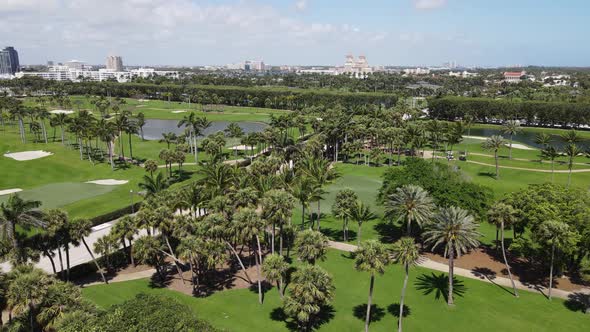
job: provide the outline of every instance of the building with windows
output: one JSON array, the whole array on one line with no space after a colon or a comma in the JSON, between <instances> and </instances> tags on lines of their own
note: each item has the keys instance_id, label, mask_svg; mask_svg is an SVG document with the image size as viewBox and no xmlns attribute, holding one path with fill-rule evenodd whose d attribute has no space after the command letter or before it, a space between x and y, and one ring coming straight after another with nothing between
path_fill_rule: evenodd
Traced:
<instances>
[{"instance_id":1,"label":"building with windows","mask_svg":"<svg viewBox=\"0 0 590 332\"><path fill-rule=\"evenodd\" d=\"M359 78L365 78L369 74L373 72L373 68L369 66L367 59L364 55L360 55L356 60L353 55L347 55L344 66L338 68L338 73L341 74L348 75L352 77Z\"/></svg>"},{"instance_id":2,"label":"building with windows","mask_svg":"<svg viewBox=\"0 0 590 332\"><path fill-rule=\"evenodd\" d=\"M505 72L503 73L504 79L505 82L510 83L516 83L520 82L522 78L526 76L526 72L524 71L520 71L522 72Z\"/></svg>"},{"instance_id":3,"label":"building with windows","mask_svg":"<svg viewBox=\"0 0 590 332\"><path fill-rule=\"evenodd\" d=\"M122 58L123 57L119 56L112 55L107 57L106 64L106 69L109 70L116 72L122 72L123 70L123 63Z\"/></svg>"},{"instance_id":4,"label":"building with windows","mask_svg":"<svg viewBox=\"0 0 590 332\"><path fill-rule=\"evenodd\" d=\"M77 82L86 80L89 81L98 81L115 80L122 83L127 82L131 79L136 77L147 78L155 76L163 76L175 79L179 79L179 73L176 71L162 71L151 68L144 68L134 69L130 71L114 71L109 69L89 70L85 68L79 69L64 65L59 65L55 66L50 66L47 72L20 72L16 74L17 79L27 76L35 76L50 80L63 81L70 81Z\"/></svg>"},{"instance_id":5,"label":"building with windows","mask_svg":"<svg viewBox=\"0 0 590 332\"><path fill-rule=\"evenodd\" d=\"M13 75L20 70L20 67L18 53L13 47L6 47L0 51L0 75Z\"/></svg>"}]
</instances>

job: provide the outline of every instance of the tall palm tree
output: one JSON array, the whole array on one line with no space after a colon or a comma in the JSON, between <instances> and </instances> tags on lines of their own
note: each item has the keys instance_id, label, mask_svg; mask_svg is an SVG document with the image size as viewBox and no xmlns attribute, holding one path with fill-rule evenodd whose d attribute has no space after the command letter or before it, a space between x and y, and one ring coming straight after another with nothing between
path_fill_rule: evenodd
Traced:
<instances>
[{"instance_id":1,"label":"tall palm tree","mask_svg":"<svg viewBox=\"0 0 590 332\"><path fill-rule=\"evenodd\" d=\"M23 314L28 312L30 328L32 332L37 331L38 329L35 318L39 306L46 296L48 287L51 282L50 277L41 270L30 266L24 265L11 272L11 281L6 294L8 307L18 314Z\"/></svg>"},{"instance_id":2,"label":"tall palm tree","mask_svg":"<svg viewBox=\"0 0 590 332\"><path fill-rule=\"evenodd\" d=\"M145 116L143 112L139 112L136 117L136 124L140 134L141 140L143 141L145 140L144 137L143 127L146 125L146 121Z\"/></svg>"},{"instance_id":3,"label":"tall palm tree","mask_svg":"<svg viewBox=\"0 0 590 332\"><path fill-rule=\"evenodd\" d=\"M503 133L509 136L509 158L511 161L512 157L511 153L512 151L513 135L514 135L518 134L521 130L520 123L518 120L508 120L503 123Z\"/></svg>"},{"instance_id":4,"label":"tall palm tree","mask_svg":"<svg viewBox=\"0 0 590 332\"><path fill-rule=\"evenodd\" d=\"M9 104L9 113L13 119L14 119L18 120L19 128L19 132L21 139L21 141L24 145L26 142L26 135L24 125L24 119L29 113L29 111L23 107L22 106L22 102L18 101Z\"/></svg>"},{"instance_id":5,"label":"tall palm tree","mask_svg":"<svg viewBox=\"0 0 590 332\"><path fill-rule=\"evenodd\" d=\"M390 263L390 255L385 245L375 240L368 240L358 247L355 253L355 268L359 271L368 272L370 275L370 284L365 323L365 332L369 332L369 327L372 301L375 277L375 274L383 274L386 266Z\"/></svg>"},{"instance_id":6,"label":"tall palm tree","mask_svg":"<svg viewBox=\"0 0 590 332\"><path fill-rule=\"evenodd\" d=\"M160 143L165 143L167 144L167 148L170 149L170 144L173 143L177 142L178 137L177 136L176 134L172 132L167 132L169 133L162 133L162 139L159 140Z\"/></svg>"},{"instance_id":7,"label":"tall palm tree","mask_svg":"<svg viewBox=\"0 0 590 332\"><path fill-rule=\"evenodd\" d=\"M554 165L555 159L556 159L560 156L560 152L553 146L551 145L547 145L541 152L541 157L542 159L546 159L551 161L551 182L555 181L554 180Z\"/></svg>"},{"instance_id":8,"label":"tall palm tree","mask_svg":"<svg viewBox=\"0 0 590 332\"><path fill-rule=\"evenodd\" d=\"M62 145L64 145L65 137L65 129L64 129L68 124L70 119L69 118L67 114L63 113L60 113L56 114L51 118L50 123L53 126L60 126L61 140Z\"/></svg>"},{"instance_id":9,"label":"tall palm tree","mask_svg":"<svg viewBox=\"0 0 590 332\"><path fill-rule=\"evenodd\" d=\"M253 241L257 248L257 252L255 255L256 265L258 277L258 286L259 302L261 305L263 300L262 295L261 275L260 266L262 263L262 257L260 241L260 234L262 234L264 229L264 223L255 210L248 208L244 208L236 213L233 218L234 222L241 230L240 232L241 238L247 241Z\"/></svg>"},{"instance_id":10,"label":"tall palm tree","mask_svg":"<svg viewBox=\"0 0 590 332\"><path fill-rule=\"evenodd\" d=\"M153 196L166 189L169 185L168 180L164 178L163 174L160 171L155 177L146 175L143 176L143 181L138 185L141 189L145 190L148 196Z\"/></svg>"},{"instance_id":11,"label":"tall palm tree","mask_svg":"<svg viewBox=\"0 0 590 332\"><path fill-rule=\"evenodd\" d=\"M359 200L351 207L350 212L350 218L357 222L358 227L357 238L357 244L360 245L362 227L363 223L370 221L376 218L376 215L371 211L369 206L364 204L363 202Z\"/></svg>"},{"instance_id":12,"label":"tall palm tree","mask_svg":"<svg viewBox=\"0 0 590 332\"><path fill-rule=\"evenodd\" d=\"M92 222L88 219L79 219L73 221L71 226L71 230L70 230L72 238L77 241L81 241L84 245L87 251L90 255L93 261L105 284L108 284L108 282L104 275L102 270L92 251L86 242L85 238L91 234Z\"/></svg>"},{"instance_id":13,"label":"tall palm tree","mask_svg":"<svg viewBox=\"0 0 590 332\"><path fill-rule=\"evenodd\" d=\"M164 281L165 277L162 267L164 263L163 255L164 245L160 240L154 237L150 236L140 236L136 241L133 248L133 254L139 262L147 265L154 266L161 280Z\"/></svg>"},{"instance_id":14,"label":"tall palm tree","mask_svg":"<svg viewBox=\"0 0 590 332\"><path fill-rule=\"evenodd\" d=\"M279 255L282 255L283 241L283 227L290 222L295 203L295 199L291 194L283 190L270 190L264 194L261 201L262 213L263 218L271 227L271 252L275 253L275 230L277 225L279 226L280 246Z\"/></svg>"},{"instance_id":15,"label":"tall palm tree","mask_svg":"<svg viewBox=\"0 0 590 332\"><path fill-rule=\"evenodd\" d=\"M128 250L130 262L134 267L135 265L134 258L132 252L132 242L134 238L138 233L138 231L135 227L137 223L134 216L128 215L123 217L116 222L111 229L110 233L115 237L119 238L124 248L125 253ZM127 248L126 239L129 243L129 246Z\"/></svg>"},{"instance_id":16,"label":"tall palm tree","mask_svg":"<svg viewBox=\"0 0 590 332\"><path fill-rule=\"evenodd\" d=\"M482 143L482 147L486 150L492 150L494 151L494 155L496 172L496 179L499 179L499 174L498 153L499 149L503 147L505 145L505 141L503 137L498 135L494 135L486 139L486 141Z\"/></svg>"},{"instance_id":17,"label":"tall palm tree","mask_svg":"<svg viewBox=\"0 0 590 332\"><path fill-rule=\"evenodd\" d=\"M327 159L321 158L317 158L313 155L307 155L301 162L300 168L300 172L314 180L315 184L317 184L320 189L325 186L331 183L340 176L340 175ZM320 218L321 210L320 205L321 199L317 199L317 230L321 229L320 228Z\"/></svg>"},{"instance_id":18,"label":"tall palm tree","mask_svg":"<svg viewBox=\"0 0 590 332\"><path fill-rule=\"evenodd\" d=\"M552 142L552 136L544 132L542 132L535 135L535 143L541 146L543 147L541 148L547 148Z\"/></svg>"},{"instance_id":19,"label":"tall palm tree","mask_svg":"<svg viewBox=\"0 0 590 332\"><path fill-rule=\"evenodd\" d=\"M303 229L305 224L305 209L308 205L310 201L311 195L311 181L309 178L301 176L294 183L291 188L291 193L299 202L301 204L302 210L301 229Z\"/></svg>"},{"instance_id":20,"label":"tall palm tree","mask_svg":"<svg viewBox=\"0 0 590 332\"><path fill-rule=\"evenodd\" d=\"M18 259L14 260L18 263L24 263L19 253L20 251L20 242L17 236L16 229L17 225L26 228L33 226L40 227L44 225L42 212L37 209L43 204L39 201L29 200L22 199L17 193L9 197L7 201L0 204L0 232L2 232L4 238L11 242L12 248Z\"/></svg>"},{"instance_id":21,"label":"tall palm tree","mask_svg":"<svg viewBox=\"0 0 590 332\"><path fill-rule=\"evenodd\" d=\"M502 202L498 202L492 206L488 212L488 221L493 224L500 229L501 240L500 240L502 253L504 261L513 289L513 293L515 297L518 297L518 293L514 282L510 267L507 260L505 248L504 237L504 230L506 226L513 226L517 218L515 209L510 205L506 204Z\"/></svg>"},{"instance_id":22,"label":"tall palm tree","mask_svg":"<svg viewBox=\"0 0 590 332\"><path fill-rule=\"evenodd\" d=\"M359 199L356 193L350 189L343 189L336 194L336 198L332 207L332 215L337 218L342 219L343 223L342 231L343 233L343 241L348 241L348 222L350 218L352 209L356 204Z\"/></svg>"},{"instance_id":23,"label":"tall palm tree","mask_svg":"<svg viewBox=\"0 0 590 332\"><path fill-rule=\"evenodd\" d=\"M398 332L402 332L402 324L404 305L405 294L407 286L409 275L409 267L414 265L418 262L419 256L419 251L418 246L415 242L413 238L409 237L403 237L394 243L393 250L393 259L397 262L404 266L405 274L402 290L401 293L400 306L399 311Z\"/></svg>"},{"instance_id":24,"label":"tall palm tree","mask_svg":"<svg viewBox=\"0 0 590 332\"><path fill-rule=\"evenodd\" d=\"M550 301L552 298L553 274L554 266L554 262L556 250L563 248L576 242L576 234L569 227L569 225L564 222L550 219L542 222L533 232L533 236L551 248L550 271L549 278L548 297Z\"/></svg>"},{"instance_id":25,"label":"tall palm tree","mask_svg":"<svg viewBox=\"0 0 590 332\"><path fill-rule=\"evenodd\" d=\"M413 185L404 185L404 186L397 188L395 193L391 194L387 199L386 204L385 215L391 219L396 218L405 222L407 226L407 236L411 236L412 224L414 223L421 227L425 223L429 221L435 209L435 205L431 197L428 192L419 186Z\"/></svg>"},{"instance_id":26,"label":"tall palm tree","mask_svg":"<svg viewBox=\"0 0 590 332\"><path fill-rule=\"evenodd\" d=\"M325 235L320 232L308 229L298 233L295 242L296 251L299 259L308 263L314 265L318 259L323 260L326 256L328 244L329 243L328 239Z\"/></svg>"},{"instance_id":27,"label":"tall palm tree","mask_svg":"<svg viewBox=\"0 0 590 332\"><path fill-rule=\"evenodd\" d=\"M439 212L435 215L434 219L423 234L426 243L432 245L432 251L442 245L444 246L444 256L448 258L449 271L448 280L449 284L447 301L449 306L454 304L453 295L454 262L455 254L458 257L479 245L478 237L482 235L477 230L478 225L476 224L472 215L466 210L454 206L449 208L441 208Z\"/></svg>"},{"instance_id":28,"label":"tall palm tree","mask_svg":"<svg viewBox=\"0 0 590 332\"><path fill-rule=\"evenodd\" d=\"M570 143L564 147L564 152L565 154L568 158L568 181L567 185L568 189L571 184L571 178L574 161L575 157L576 157L582 154L582 149L578 147L575 143Z\"/></svg>"},{"instance_id":29,"label":"tall palm tree","mask_svg":"<svg viewBox=\"0 0 590 332\"><path fill-rule=\"evenodd\" d=\"M264 262L262 266L262 271L265 277L268 282L275 282L281 298L285 297L284 296L284 280L286 272L289 268L289 264L285 260L283 256L275 254L271 254L266 257Z\"/></svg>"}]
</instances>

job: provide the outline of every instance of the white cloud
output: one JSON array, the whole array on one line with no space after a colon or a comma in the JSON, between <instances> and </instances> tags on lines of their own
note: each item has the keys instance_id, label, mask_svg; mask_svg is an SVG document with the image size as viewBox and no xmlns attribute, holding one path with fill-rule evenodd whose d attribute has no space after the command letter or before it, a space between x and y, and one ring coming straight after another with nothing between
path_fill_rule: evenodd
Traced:
<instances>
[{"instance_id":1,"label":"white cloud","mask_svg":"<svg viewBox=\"0 0 590 332\"><path fill-rule=\"evenodd\" d=\"M308 0L297 0L295 3L295 9L299 11L303 11L307 9L309 4Z\"/></svg>"},{"instance_id":2,"label":"white cloud","mask_svg":"<svg viewBox=\"0 0 590 332\"><path fill-rule=\"evenodd\" d=\"M2 0L0 3L0 13L5 12L11 12L34 11L45 10L55 8L58 6L57 0Z\"/></svg>"},{"instance_id":3,"label":"white cloud","mask_svg":"<svg viewBox=\"0 0 590 332\"><path fill-rule=\"evenodd\" d=\"M413 0L414 6L416 9L423 10L427 10L440 8L446 5L447 1L445 0Z\"/></svg>"}]
</instances>

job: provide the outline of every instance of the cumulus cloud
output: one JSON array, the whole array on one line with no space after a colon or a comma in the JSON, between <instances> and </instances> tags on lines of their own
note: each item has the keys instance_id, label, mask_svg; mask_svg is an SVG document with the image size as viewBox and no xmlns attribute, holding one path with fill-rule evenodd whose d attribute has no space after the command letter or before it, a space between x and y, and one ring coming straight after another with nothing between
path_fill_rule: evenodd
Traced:
<instances>
[{"instance_id":1,"label":"cumulus cloud","mask_svg":"<svg viewBox=\"0 0 590 332\"><path fill-rule=\"evenodd\" d=\"M416 9L423 10L427 10L440 8L446 5L447 1L445 0L413 0L414 6Z\"/></svg>"},{"instance_id":2,"label":"cumulus cloud","mask_svg":"<svg viewBox=\"0 0 590 332\"><path fill-rule=\"evenodd\" d=\"M296 10L301 11L303 11L307 9L309 4L309 1L307 0L298 0L295 2L295 6Z\"/></svg>"}]
</instances>

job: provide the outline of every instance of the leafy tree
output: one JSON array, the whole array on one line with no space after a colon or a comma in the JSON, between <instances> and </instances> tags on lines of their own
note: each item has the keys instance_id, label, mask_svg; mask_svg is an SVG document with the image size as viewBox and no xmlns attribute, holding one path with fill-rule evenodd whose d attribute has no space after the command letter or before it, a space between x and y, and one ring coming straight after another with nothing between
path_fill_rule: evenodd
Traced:
<instances>
[{"instance_id":1,"label":"leafy tree","mask_svg":"<svg viewBox=\"0 0 590 332\"><path fill-rule=\"evenodd\" d=\"M390 263L390 254L387 249L386 246L375 240L369 240L362 243L355 252L355 268L359 271L369 272L370 276L370 285L365 324L365 331L368 332L370 320L370 315L374 286L375 274L383 274L386 266Z\"/></svg>"},{"instance_id":2,"label":"leafy tree","mask_svg":"<svg viewBox=\"0 0 590 332\"><path fill-rule=\"evenodd\" d=\"M500 230L501 238L500 240L502 253L505 265L510 279L512 284L514 297L518 297L518 293L514 282L510 267L507 260L506 255L504 239L504 230L506 226L509 227L516 223L516 212L513 207L509 205L502 202L498 202L492 206L488 213L488 221L496 226ZM498 235L496 235L496 244L498 241Z\"/></svg>"},{"instance_id":3,"label":"leafy tree","mask_svg":"<svg viewBox=\"0 0 590 332\"><path fill-rule=\"evenodd\" d=\"M285 260L283 256L276 254L271 254L266 257L262 266L262 271L265 276L267 281L271 282L275 282L281 298L283 298L284 294L284 280L289 264Z\"/></svg>"},{"instance_id":4,"label":"leafy tree","mask_svg":"<svg viewBox=\"0 0 590 332\"><path fill-rule=\"evenodd\" d=\"M394 261L403 265L405 272L405 276L401 294L400 304L399 311L398 332L402 332L402 324L404 305L405 294L407 286L409 275L409 267L417 264L419 257L419 249L413 238L409 237L403 237L394 243L393 250L393 257Z\"/></svg>"},{"instance_id":5,"label":"leafy tree","mask_svg":"<svg viewBox=\"0 0 590 332\"><path fill-rule=\"evenodd\" d=\"M328 238L320 232L308 229L303 231L299 232L295 241L295 245L297 253L299 259L308 263L314 265L318 259L323 260L327 252L328 242Z\"/></svg>"},{"instance_id":6,"label":"leafy tree","mask_svg":"<svg viewBox=\"0 0 590 332\"><path fill-rule=\"evenodd\" d=\"M482 235L477 230L477 226L472 215L467 211L456 207L442 208L435 216L433 222L429 224L427 229L423 234L426 243L432 245L432 251L442 245L444 246L444 257L448 256L449 274L448 305L454 305L453 297L454 259L456 254L458 257L479 245L477 238Z\"/></svg>"},{"instance_id":7,"label":"leafy tree","mask_svg":"<svg viewBox=\"0 0 590 332\"><path fill-rule=\"evenodd\" d=\"M303 266L293 273L290 290L289 294L284 298L283 308L286 314L294 319L302 330L310 330L312 327L319 313L328 305L333 298L334 291L335 289L332 282L332 277L320 267L313 265L304 264Z\"/></svg>"}]
</instances>

